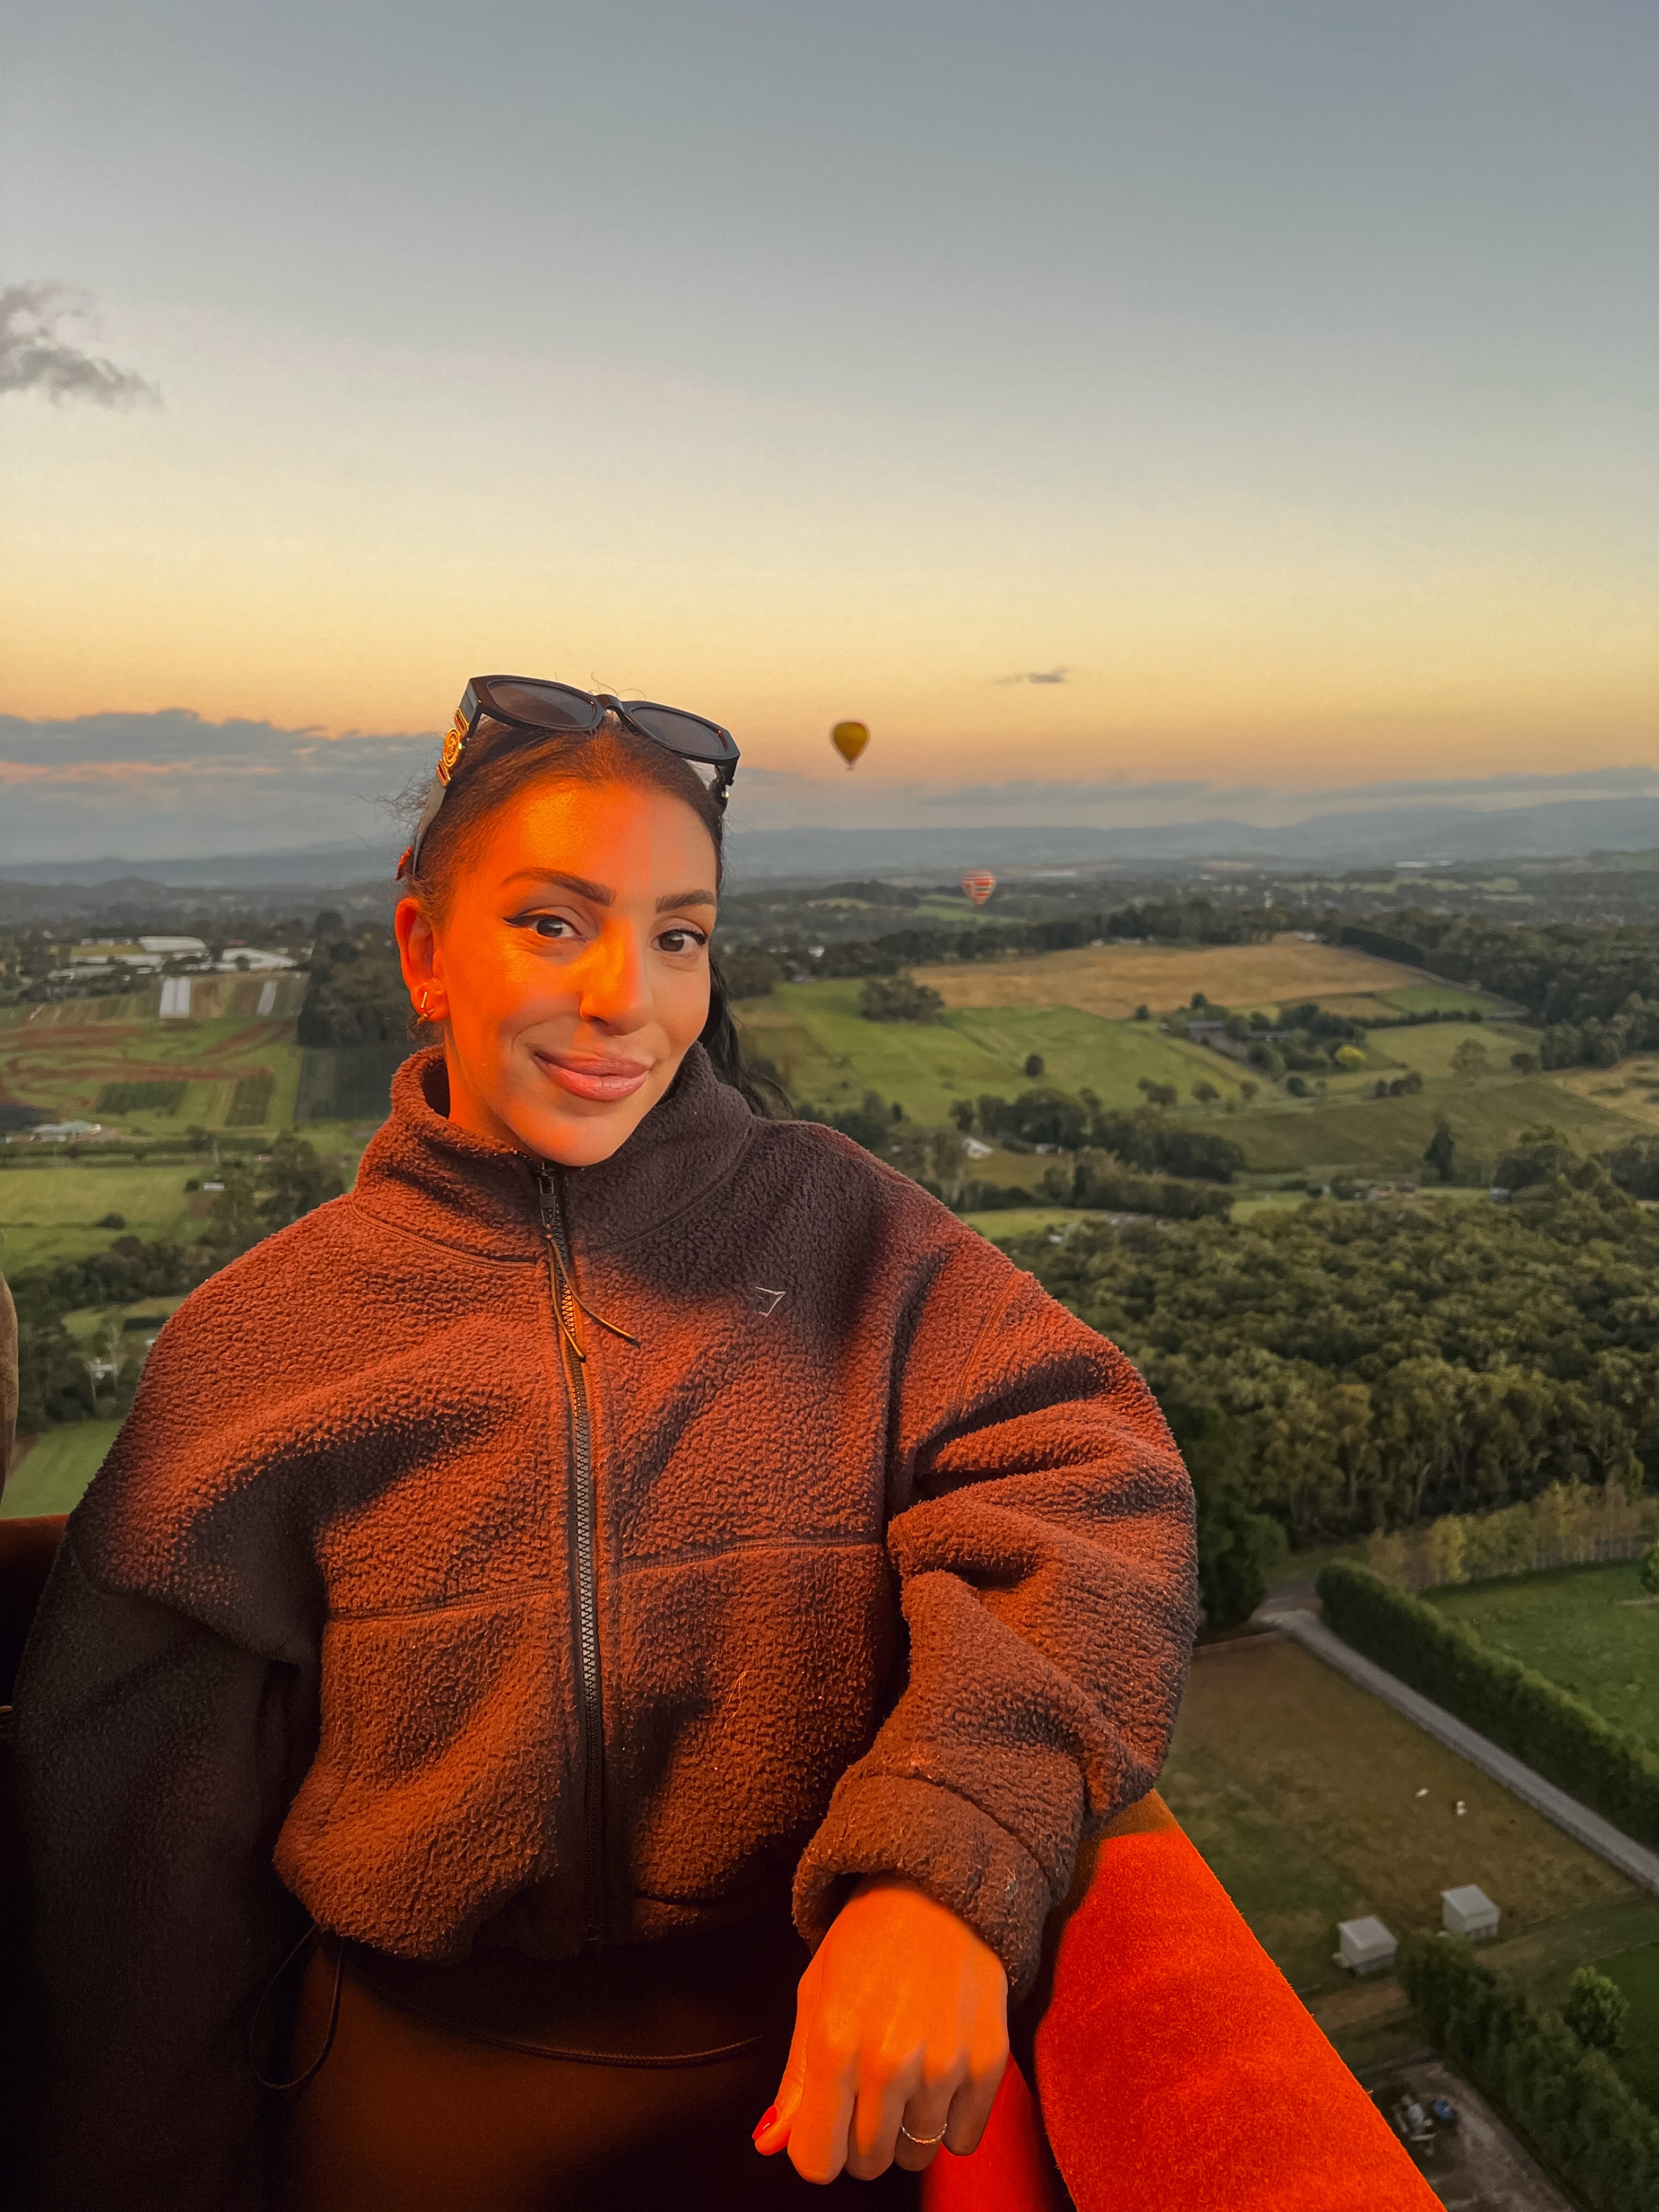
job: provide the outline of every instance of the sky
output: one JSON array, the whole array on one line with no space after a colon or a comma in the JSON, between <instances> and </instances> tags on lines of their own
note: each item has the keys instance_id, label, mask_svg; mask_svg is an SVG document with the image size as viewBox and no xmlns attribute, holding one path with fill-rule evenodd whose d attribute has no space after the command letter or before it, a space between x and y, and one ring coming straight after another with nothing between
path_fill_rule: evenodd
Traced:
<instances>
[{"instance_id":1,"label":"sky","mask_svg":"<svg viewBox=\"0 0 1659 2212\"><path fill-rule=\"evenodd\" d=\"M769 1L287 0L280 9L187 0L2 0L0 68L0 859L270 847L374 832L374 800L420 764L471 673L511 669L684 704L729 724L744 750L739 818L1129 820L1328 806L1331 793L1449 784L1506 804L1562 776L1618 776L1656 763L1659 307L1659 16L1636 0L1019 0ZM827 747L830 724L854 715L874 739L850 778Z\"/></svg>"}]
</instances>

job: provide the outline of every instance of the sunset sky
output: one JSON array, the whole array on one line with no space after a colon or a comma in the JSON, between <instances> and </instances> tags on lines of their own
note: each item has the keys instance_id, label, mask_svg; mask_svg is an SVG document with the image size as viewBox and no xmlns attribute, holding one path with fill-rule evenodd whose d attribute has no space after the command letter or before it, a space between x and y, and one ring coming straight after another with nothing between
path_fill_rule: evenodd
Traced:
<instances>
[{"instance_id":1,"label":"sunset sky","mask_svg":"<svg viewBox=\"0 0 1659 2212\"><path fill-rule=\"evenodd\" d=\"M0 285L78 287L88 305L17 292L0 365L0 857L25 858L21 825L102 816L93 851L216 758L257 775L260 745L214 725L271 725L270 842L329 835L325 739L436 732L471 672L510 668L684 703L726 720L786 811L852 803L826 731L848 714L873 726L857 799L1023 781L1316 793L1402 780L1548 775L1655 763L1659 517L1654 378L1659 333L1659 15L1637 0L294 0L264 9L195 0L57 0L7 10L0 113ZM51 347L110 362L138 383L52 374Z\"/></svg>"}]
</instances>

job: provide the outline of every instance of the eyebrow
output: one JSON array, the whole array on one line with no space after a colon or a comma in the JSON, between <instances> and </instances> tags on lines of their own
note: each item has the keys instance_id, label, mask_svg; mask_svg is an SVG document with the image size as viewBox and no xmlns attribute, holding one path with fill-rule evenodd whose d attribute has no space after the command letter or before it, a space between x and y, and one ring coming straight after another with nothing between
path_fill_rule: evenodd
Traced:
<instances>
[{"instance_id":1,"label":"eyebrow","mask_svg":"<svg viewBox=\"0 0 1659 2212\"><path fill-rule=\"evenodd\" d=\"M520 870L507 879L509 884L526 882L557 884L597 905L608 908L615 903L615 892L608 887L563 871L537 869ZM706 889L697 888L665 895L657 900L655 912L662 914L690 906L718 904L714 893Z\"/></svg>"}]
</instances>

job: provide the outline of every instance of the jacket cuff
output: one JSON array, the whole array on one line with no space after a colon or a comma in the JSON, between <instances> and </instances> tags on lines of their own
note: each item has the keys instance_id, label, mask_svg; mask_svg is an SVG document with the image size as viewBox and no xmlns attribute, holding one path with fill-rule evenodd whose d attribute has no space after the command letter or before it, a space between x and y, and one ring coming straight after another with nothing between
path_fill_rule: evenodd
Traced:
<instances>
[{"instance_id":1,"label":"jacket cuff","mask_svg":"<svg viewBox=\"0 0 1659 2212\"><path fill-rule=\"evenodd\" d=\"M1001 1960L1009 1978L1011 2004L1024 1996L1039 1965L1042 1931L1053 1899L1038 1863L1024 1846L980 1808L952 1790L918 1778L871 1774L846 1778L836 1790L829 1813L798 1864L793 1893L794 1922L804 1938L816 1949L844 1902L853 1881L868 1875L889 1875L910 1882L962 1918Z\"/></svg>"}]
</instances>

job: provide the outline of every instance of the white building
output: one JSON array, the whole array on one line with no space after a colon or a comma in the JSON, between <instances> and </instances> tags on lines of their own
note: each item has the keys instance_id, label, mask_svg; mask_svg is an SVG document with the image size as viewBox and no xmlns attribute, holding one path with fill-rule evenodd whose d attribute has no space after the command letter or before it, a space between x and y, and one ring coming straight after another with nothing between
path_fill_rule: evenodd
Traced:
<instances>
[{"instance_id":1,"label":"white building","mask_svg":"<svg viewBox=\"0 0 1659 2212\"><path fill-rule=\"evenodd\" d=\"M1477 1885L1467 1885L1442 1893L1443 1925L1447 1932L1476 1940L1494 1937L1499 1933L1499 1909Z\"/></svg>"},{"instance_id":2,"label":"white building","mask_svg":"<svg viewBox=\"0 0 1659 2212\"><path fill-rule=\"evenodd\" d=\"M1389 1929L1376 1917L1368 1917L1338 1923L1340 1947L1337 1963L1358 1975L1384 1971L1394 1966L1398 1942Z\"/></svg>"}]
</instances>

